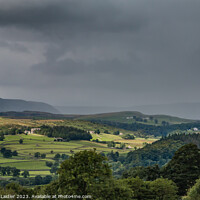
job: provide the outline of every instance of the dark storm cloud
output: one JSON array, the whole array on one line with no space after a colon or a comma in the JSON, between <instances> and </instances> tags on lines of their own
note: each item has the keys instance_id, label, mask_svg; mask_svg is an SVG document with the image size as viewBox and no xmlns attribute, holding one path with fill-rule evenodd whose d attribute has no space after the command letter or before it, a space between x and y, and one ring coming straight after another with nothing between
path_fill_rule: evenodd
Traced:
<instances>
[{"instance_id":1,"label":"dark storm cloud","mask_svg":"<svg viewBox=\"0 0 200 200\"><path fill-rule=\"evenodd\" d=\"M12 91L20 97L49 101L56 104L84 104L89 105L93 103L97 105L126 105L160 103L183 101L190 101L191 96L200 102L200 96L197 92L200 82L199 76L200 28L199 22L200 16L200 1L174 0L100 0L29 0L2 0L0 4L0 83L0 89L5 96L12 97Z\"/></svg>"}]
</instances>

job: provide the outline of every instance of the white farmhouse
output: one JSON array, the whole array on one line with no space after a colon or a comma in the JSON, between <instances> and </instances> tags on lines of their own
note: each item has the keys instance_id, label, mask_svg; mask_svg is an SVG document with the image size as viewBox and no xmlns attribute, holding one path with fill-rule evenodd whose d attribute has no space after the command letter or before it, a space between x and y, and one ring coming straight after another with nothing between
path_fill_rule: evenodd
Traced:
<instances>
[{"instance_id":1,"label":"white farmhouse","mask_svg":"<svg viewBox=\"0 0 200 200\"><path fill-rule=\"evenodd\" d=\"M31 129L31 133L32 135L35 131L40 130L42 129L40 128L33 128Z\"/></svg>"}]
</instances>

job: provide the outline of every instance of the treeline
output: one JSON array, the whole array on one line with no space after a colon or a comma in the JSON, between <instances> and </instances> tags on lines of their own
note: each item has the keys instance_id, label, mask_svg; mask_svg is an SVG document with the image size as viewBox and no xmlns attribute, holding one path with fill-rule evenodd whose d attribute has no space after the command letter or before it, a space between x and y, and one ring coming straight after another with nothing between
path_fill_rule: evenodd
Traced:
<instances>
[{"instance_id":1,"label":"treeline","mask_svg":"<svg viewBox=\"0 0 200 200\"><path fill-rule=\"evenodd\" d=\"M13 182L14 182L21 185L22 186L29 186L44 185L49 184L53 179L54 178L50 175L47 175L43 177L39 175L38 175L34 177L21 178L23 177L15 177L11 178L8 180L0 180L0 185L1 187L5 187L9 184Z\"/></svg>"},{"instance_id":2,"label":"treeline","mask_svg":"<svg viewBox=\"0 0 200 200\"><path fill-rule=\"evenodd\" d=\"M172 140L181 141L185 144L192 143L197 145L199 149L200 147L200 134L196 133L188 134L182 133L184 134L176 134L170 135L166 138L163 138L163 140L172 139Z\"/></svg>"},{"instance_id":3,"label":"treeline","mask_svg":"<svg viewBox=\"0 0 200 200\"><path fill-rule=\"evenodd\" d=\"M18 156L18 152L16 151L12 151L8 149L7 149L4 147L2 147L0 151L0 152L3 156L5 158L11 158L13 156Z\"/></svg>"},{"instance_id":4,"label":"treeline","mask_svg":"<svg viewBox=\"0 0 200 200\"><path fill-rule=\"evenodd\" d=\"M30 127L25 126L21 126L17 125L13 126L14 125L10 126L9 125L7 126L1 126L0 129L0 134L7 135L13 135L20 134L24 133L25 130L30 130Z\"/></svg>"},{"instance_id":5,"label":"treeline","mask_svg":"<svg viewBox=\"0 0 200 200\"><path fill-rule=\"evenodd\" d=\"M150 135L157 136L166 136L171 132L176 130L180 130L185 131L193 128L197 128L200 129L200 123L198 122L192 123L188 123L174 124L170 125L169 123L162 123L162 126L155 125L151 125L139 123L130 123L132 124L117 122L110 121L96 120L91 120L91 122L96 123L104 124L105 125L112 126L117 128L122 129L133 131L137 131L141 133L139 134L142 136Z\"/></svg>"},{"instance_id":6,"label":"treeline","mask_svg":"<svg viewBox=\"0 0 200 200\"><path fill-rule=\"evenodd\" d=\"M65 141L76 140L88 140L92 139L92 138L91 134L83 130L72 127L62 126L58 126L50 127L52 126L47 126L43 125L45 126L41 126L41 130L39 132L40 134L45 135L49 137L60 137L64 139Z\"/></svg>"},{"instance_id":7,"label":"treeline","mask_svg":"<svg viewBox=\"0 0 200 200\"><path fill-rule=\"evenodd\" d=\"M15 167L8 167L10 166L2 167L0 165L0 172L1 176L19 176L20 174L20 170Z\"/></svg>"}]
</instances>

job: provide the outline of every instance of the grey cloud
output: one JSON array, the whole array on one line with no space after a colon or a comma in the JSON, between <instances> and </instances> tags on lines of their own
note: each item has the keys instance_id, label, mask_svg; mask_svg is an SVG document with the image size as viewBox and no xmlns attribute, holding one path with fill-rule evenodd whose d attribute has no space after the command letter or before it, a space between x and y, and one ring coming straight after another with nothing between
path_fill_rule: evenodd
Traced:
<instances>
[{"instance_id":1,"label":"grey cloud","mask_svg":"<svg viewBox=\"0 0 200 200\"><path fill-rule=\"evenodd\" d=\"M88 105L92 103L99 105L119 105L150 104L156 102L164 103L189 100L190 96L200 101L200 96L197 92L200 84L199 74L200 30L199 21L200 15L199 10L200 2L195 0L170 0L166 1L154 0L95 0L36 0L32 1L22 0L2 0L0 4L0 35L1 39L0 46L0 87L4 93L8 92L8 97L12 96L12 91L18 91L23 96L35 97L31 90L36 91L35 96L39 100L56 102L65 105L74 103ZM6 49L12 50L7 53Z\"/></svg>"},{"instance_id":2,"label":"grey cloud","mask_svg":"<svg viewBox=\"0 0 200 200\"><path fill-rule=\"evenodd\" d=\"M118 32L126 30L138 30L143 22L142 16L139 17L135 12L131 12L127 15L126 11L118 6L117 7L113 1L102 1L100 2L88 0L82 1L81 0L69 1L58 0L56 1L34 1L27 3L27 1L21 1L21 4L14 4L14 5L9 2L4 1L4 5L0 9L0 26L14 26L31 29L41 30L46 31L46 29L62 29L68 32L80 29L87 31L105 31Z\"/></svg>"},{"instance_id":3,"label":"grey cloud","mask_svg":"<svg viewBox=\"0 0 200 200\"><path fill-rule=\"evenodd\" d=\"M8 48L9 50L19 52L28 53L29 51L25 46L19 43L15 43L17 42L13 43L14 42L11 43L12 42L2 41L0 39L0 48L3 47L4 48Z\"/></svg>"},{"instance_id":4,"label":"grey cloud","mask_svg":"<svg viewBox=\"0 0 200 200\"><path fill-rule=\"evenodd\" d=\"M123 61L115 59L113 60L104 60L96 61L95 63L87 64L83 62L77 62L71 59L67 59L63 60L54 62L48 62L40 63L31 67L34 72L35 70L41 73L45 74L63 76L69 76L78 74L79 75L84 73L89 74L93 73L102 74L109 74L115 76L119 74L121 75L125 74L127 75L131 73L132 74L138 75L138 74L142 73L139 67L137 66L132 62L133 63L128 63L127 61Z\"/></svg>"}]
</instances>

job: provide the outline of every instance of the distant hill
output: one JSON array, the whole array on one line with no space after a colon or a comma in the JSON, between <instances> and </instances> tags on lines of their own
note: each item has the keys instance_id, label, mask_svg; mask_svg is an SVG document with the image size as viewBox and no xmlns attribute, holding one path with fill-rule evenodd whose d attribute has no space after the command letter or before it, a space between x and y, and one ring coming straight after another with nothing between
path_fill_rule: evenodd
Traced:
<instances>
[{"instance_id":1,"label":"distant hill","mask_svg":"<svg viewBox=\"0 0 200 200\"><path fill-rule=\"evenodd\" d=\"M3 117L18 119L74 119L80 117L80 115L70 115L54 114L45 112L33 111L15 112L17 111L11 111L7 112L0 112L0 116Z\"/></svg>"},{"instance_id":2,"label":"distant hill","mask_svg":"<svg viewBox=\"0 0 200 200\"><path fill-rule=\"evenodd\" d=\"M168 104L152 105L148 105L138 106L128 107L127 110L136 110L144 113L153 115L154 114L162 114L175 116L189 119L193 119L200 120L200 103L175 103L173 104Z\"/></svg>"},{"instance_id":3,"label":"distant hill","mask_svg":"<svg viewBox=\"0 0 200 200\"><path fill-rule=\"evenodd\" d=\"M180 117L183 118L200 120L200 103L193 103L189 102L191 103L184 103L164 104L153 105L133 106L116 107L108 106L56 106L56 110L57 109L63 114L81 114L86 115L102 113L118 112L125 111L138 111L150 115L161 114Z\"/></svg>"},{"instance_id":4,"label":"distant hill","mask_svg":"<svg viewBox=\"0 0 200 200\"><path fill-rule=\"evenodd\" d=\"M163 121L167 122L170 124L189 123L194 122L194 120L186 119L172 116L166 115L148 115L135 111L125 111L121 112L117 112L109 113L97 114L81 116L80 119L87 120L94 120L101 121L99 120L106 121L116 122L125 123L130 123L130 124L135 122L139 123L143 123L151 125L153 125L158 124L156 125L162 124ZM155 120L157 120L157 123L155 123Z\"/></svg>"},{"instance_id":5,"label":"distant hill","mask_svg":"<svg viewBox=\"0 0 200 200\"><path fill-rule=\"evenodd\" d=\"M193 120L176 117L172 116L164 115L148 115L135 111L131 111L117 112L98 114L88 115L68 114L56 114L47 112L35 111L25 111L21 112L13 111L10 111L6 112L0 112L0 116L4 117L13 118L24 118L31 119L35 118L40 119L73 119L80 120L95 121L99 123L104 122L102 121L116 122L129 124L136 123L147 125L162 125L163 121L164 121L169 124L173 124L190 123L196 122L196 120Z\"/></svg>"},{"instance_id":6,"label":"distant hill","mask_svg":"<svg viewBox=\"0 0 200 200\"><path fill-rule=\"evenodd\" d=\"M91 106L55 106L56 109L59 110L60 113L65 114L79 114L83 115L94 114L102 113L115 112L122 111L123 109L115 107L93 106L95 107Z\"/></svg>"},{"instance_id":7,"label":"distant hill","mask_svg":"<svg viewBox=\"0 0 200 200\"><path fill-rule=\"evenodd\" d=\"M40 102L28 101L17 99L4 99L0 98L0 112L17 111L15 112L32 111L48 112L51 113L59 113L59 111L57 109L50 105L45 103Z\"/></svg>"}]
</instances>

